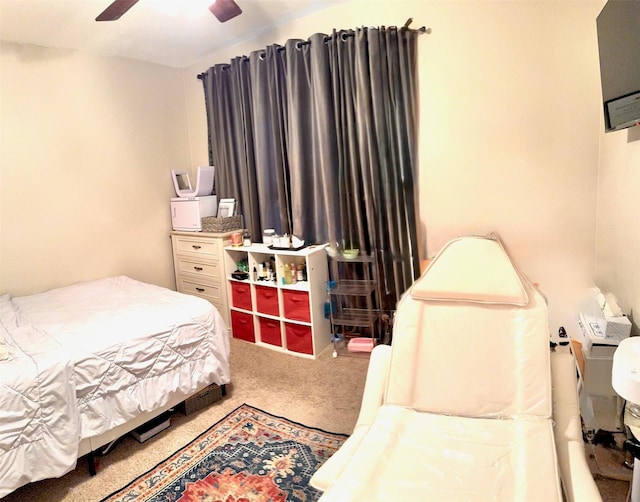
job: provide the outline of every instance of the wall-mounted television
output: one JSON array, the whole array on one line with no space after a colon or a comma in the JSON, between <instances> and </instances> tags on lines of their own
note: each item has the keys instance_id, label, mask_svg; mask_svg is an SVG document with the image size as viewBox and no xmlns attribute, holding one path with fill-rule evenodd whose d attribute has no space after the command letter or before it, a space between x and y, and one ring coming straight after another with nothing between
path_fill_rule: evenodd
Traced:
<instances>
[{"instance_id":1,"label":"wall-mounted television","mask_svg":"<svg viewBox=\"0 0 640 502\"><path fill-rule=\"evenodd\" d=\"M608 0L596 20L601 80L604 109L605 133L640 125L640 0Z\"/></svg>"}]
</instances>

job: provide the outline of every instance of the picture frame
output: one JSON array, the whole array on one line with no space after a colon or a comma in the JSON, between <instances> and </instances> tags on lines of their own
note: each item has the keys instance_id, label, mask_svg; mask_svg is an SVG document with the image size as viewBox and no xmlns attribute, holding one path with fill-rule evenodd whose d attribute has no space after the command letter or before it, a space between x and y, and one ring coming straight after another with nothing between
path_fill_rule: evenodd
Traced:
<instances>
[{"instance_id":1,"label":"picture frame","mask_svg":"<svg viewBox=\"0 0 640 502\"><path fill-rule=\"evenodd\" d=\"M234 216L235 214L236 202L234 198L229 198L225 199L220 199L218 208L217 218Z\"/></svg>"}]
</instances>

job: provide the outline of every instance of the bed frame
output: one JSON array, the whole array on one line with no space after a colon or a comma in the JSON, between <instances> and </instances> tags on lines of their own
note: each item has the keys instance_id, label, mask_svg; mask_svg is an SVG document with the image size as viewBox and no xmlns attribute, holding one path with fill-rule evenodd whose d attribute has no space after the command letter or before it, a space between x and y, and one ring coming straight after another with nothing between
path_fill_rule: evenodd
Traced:
<instances>
[{"instance_id":1,"label":"bed frame","mask_svg":"<svg viewBox=\"0 0 640 502\"><path fill-rule=\"evenodd\" d=\"M164 406L152 411L142 413L131 420L100 435L83 439L79 444L78 459L86 455L88 464L88 471L91 476L96 476L97 470L95 458L100 455L97 451L104 446L114 442L128 433L181 403L186 399L200 392L205 386L186 396L176 396ZM221 387L223 397L227 395L226 386L224 383Z\"/></svg>"}]
</instances>

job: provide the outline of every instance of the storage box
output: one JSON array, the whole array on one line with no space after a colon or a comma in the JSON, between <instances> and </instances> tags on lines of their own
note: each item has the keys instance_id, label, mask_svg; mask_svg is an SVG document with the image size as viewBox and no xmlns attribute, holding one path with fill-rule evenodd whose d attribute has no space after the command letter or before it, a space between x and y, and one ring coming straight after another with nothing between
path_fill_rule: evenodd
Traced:
<instances>
[{"instance_id":1,"label":"storage box","mask_svg":"<svg viewBox=\"0 0 640 502\"><path fill-rule=\"evenodd\" d=\"M372 338L360 337L349 339L347 347L350 352L365 352L369 353L373 350L374 342Z\"/></svg>"},{"instance_id":2,"label":"storage box","mask_svg":"<svg viewBox=\"0 0 640 502\"><path fill-rule=\"evenodd\" d=\"M279 320L272 319L260 317L259 321L260 329L260 340L264 343L277 346L282 346L282 340L280 322Z\"/></svg>"},{"instance_id":3,"label":"storage box","mask_svg":"<svg viewBox=\"0 0 640 502\"><path fill-rule=\"evenodd\" d=\"M278 288L267 286L260 286L256 285L255 287L257 308L255 309L261 313L275 316L279 316Z\"/></svg>"},{"instance_id":4,"label":"storage box","mask_svg":"<svg viewBox=\"0 0 640 502\"><path fill-rule=\"evenodd\" d=\"M215 217L211 216L203 217L201 224L203 232L219 233L228 232L234 230L238 230L242 228L242 219L241 215L234 215L236 216L222 217Z\"/></svg>"},{"instance_id":5,"label":"storage box","mask_svg":"<svg viewBox=\"0 0 640 502\"><path fill-rule=\"evenodd\" d=\"M177 407L183 414L188 415L197 411L215 402L219 401L222 397L222 388L215 384L211 384L179 404Z\"/></svg>"},{"instance_id":6,"label":"storage box","mask_svg":"<svg viewBox=\"0 0 640 502\"><path fill-rule=\"evenodd\" d=\"M283 290L284 315L288 319L306 322L310 322L311 316L310 317L309 296L306 291Z\"/></svg>"},{"instance_id":7,"label":"storage box","mask_svg":"<svg viewBox=\"0 0 640 502\"><path fill-rule=\"evenodd\" d=\"M287 349L290 351L306 354L313 355L313 340L310 326L294 324L295 323L286 323L286 333Z\"/></svg>"},{"instance_id":8,"label":"storage box","mask_svg":"<svg viewBox=\"0 0 640 502\"><path fill-rule=\"evenodd\" d=\"M232 310L231 312L232 338L240 339L251 342L255 342L255 337L253 317L252 314Z\"/></svg>"},{"instance_id":9,"label":"storage box","mask_svg":"<svg viewBox=\"0 0 640 502\"><path fill-rule=\"evenodd\" d=\"M251 290L249 282L241 282L231 281L232 303L234 307L246 310L252 310Z\"/></svg>"},{"instance_id":10,"label":"storage box","mask_svg":"<svg viewBox=\"0 0 640 502\"><path fill-rule=\"evenodd\" d=\"M147 440L170 426L170 412L164 412L157 417L131 431L131 435L141 443Z\"/></svg>"}]
</instances>

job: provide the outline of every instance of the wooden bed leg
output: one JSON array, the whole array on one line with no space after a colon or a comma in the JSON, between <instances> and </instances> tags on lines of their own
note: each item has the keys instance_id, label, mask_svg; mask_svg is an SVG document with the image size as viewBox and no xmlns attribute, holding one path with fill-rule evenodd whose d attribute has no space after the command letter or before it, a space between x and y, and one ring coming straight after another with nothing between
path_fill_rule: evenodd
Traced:
<instances>
[{"instance_id":1,"label":"wooden bed leg","mask_svg":"<svg viewBox=\"0 0 640 502\"><path fill-rule=\"evenodd\" d=\"M96 474L96 467L95 456L93 451L91 451L91 452L87 454L88 468L90 476L95 476Z\"/></svg>"},{"instance_id":2,"label":"wooden bed leg","mask_svg":"<svg viewBox=\"0 0 640 502\"><path fill-rule=\"evenodd\" d=\"M221 392L223 397L226 396L227 393L226 384L223 384L221 387Z\"/></svg>"}]
</instances>

